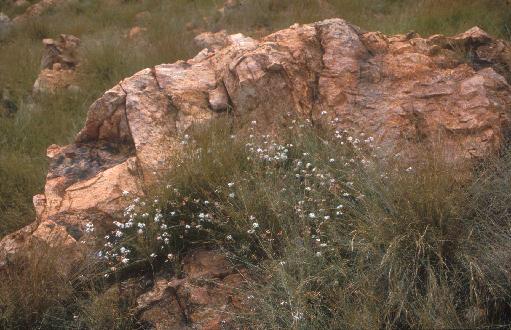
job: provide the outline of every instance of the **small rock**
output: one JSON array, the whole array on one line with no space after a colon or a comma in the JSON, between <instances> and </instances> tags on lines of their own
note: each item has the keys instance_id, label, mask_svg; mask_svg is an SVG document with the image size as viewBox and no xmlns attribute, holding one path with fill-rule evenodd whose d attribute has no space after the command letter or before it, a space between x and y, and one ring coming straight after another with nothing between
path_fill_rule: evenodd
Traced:
<instances>
[{"instance_id":1,"label":"small rock","mask_svg":"<svg viewBox=\"0 0 511 330\"><path fill-rule=\"evenodd\" d=\"M147 29L142 27L136 26L134 27L132 27L128 33L127 37L132 40L140 37L143 32L147 31Z\"/></svg>"},{"instance_id":2,"label":"small rock","mask_svg":"<svg viewBox=\"0 0 511 330\"><path fill-rule=\"evenodd\" d=\"M9 17L3 13L1 11L0 13L0 40L3 40L9 33L11 29L12 25L12 23Z\"/></svg>"},{"instance_id":3,"label":"small rock","mask_svg":"<svg viewBox=\"0 0 511 330\"><path fill-rule=\"evenodd\" d=\"M72 35L61 34L58 40L47 38L42 41L45 47L45 50L41 62L41 69L52 69L54 64L59 63L61 68L66 69L73 69L79 64L78 55L78 48L80 44L80 39Z\"/></svg>"},{"instance_id":4,"label":"small rock","mask_svg":"<svg viewBox=\"0 0 511 330\"><path fill-rule=\"evenodd\" d=\"M76 68L79 63L77 50L80 44L80 39L72 35L61 34L58 40L50 39L52 38L43 39L43 43L45 50L41 60L41 66L42 70L39 74L34 84L33 89L33 93L52 93L58 90L67 89L71 91L77 91L75 67Z\"/></svg>"},{"instance_id":5,"label":"small rock","mask_svg":"<svg viewBox=\"0 0 511 330\"><path fill-rule=\"evenodd\" d=\"M202 49L206 48L211 51L215 51L223 48L229 44L229 36L225 30L223 30L216 33L210 32L205 32L198 35L194 38L194 41L197 46Z\"/></svg>"},{"instance_id":6,"label":"small rock","mask_svg":"<svg viewBox=\"0 0 511 330\"><path fill-rule=\"evenodd\" d=\"M2 96L0 104L0 116L9 117L11 117L17 112L18 108L16 104L12 99L10 95L10 93L8 89L3 89L2 94Z\"/></svg>"}]
</instances>

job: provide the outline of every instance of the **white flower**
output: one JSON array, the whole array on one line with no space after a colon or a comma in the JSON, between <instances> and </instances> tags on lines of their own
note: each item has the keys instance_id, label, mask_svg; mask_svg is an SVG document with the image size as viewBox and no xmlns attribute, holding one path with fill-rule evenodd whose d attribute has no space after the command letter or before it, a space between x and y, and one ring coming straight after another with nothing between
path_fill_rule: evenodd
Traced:
<instances>
[{"instance_id":1,"label":"white flower","mask_svg":"<svg viewBox=\"0 0 511 330\"><path fill-rule=\"evenodd\" d=\"M335 162L335 159L331 158L332 159L329 159L330 164L331 163Z\"/></svg>"},{"instance_id":2,"label":"white flower","mask_svg":"<svg viewBox=\"0 0 511 330\"><path fill-rule=\"evenodd\" d=\"M325 221L326 220L329 220L330 218L330 216L326 215L328 216L324 216Z\"/></svg>"},{"instance_id":3,"label":"white flower","mask_svg":"<svg viewBox=\"0 0 511 330\"><path fill-rule=\"evenodd\" d=\"M191 228L190 225L185 225L186 230L187 229L190 229Z\"/></svg>"},{"instance_id":4,"label":"white flower","mask_svg":"<svg viewBox=\"0 0 511 330\"><path fill-rule=\"evenodd\" d=\"M122 237L123 235L124 234L120 231L118 229L115 233L115 236L118 237Z\"/></svg>"},{"instance_id":5,"label":"white flower","mask_svg":"<svg viewBox=\"0 0 511 330\"><path fill-rule=\"evenodd\" d=\"M259 227L259 224L256 222L255 221L252 225L253 228L255 229Z\"/></svg>"},{"instance_id":6,"label":"white flower","mask_svg":"<svg viewBox=\"0 0 511 330\"><path fill-rule=\"evenodd\" d=\"M315 213L311 213L313 212L309 213L309 218L311 218L311 219L316 217Z\"/></svg>"},{"instance_id":7,"label":"white flower","mask_svg":"<svg viewBox=\"0 0 511 330\"><path fill-rule=\"evenodd\" d=\"M256 231L253 229L249 229L251 230L247 230L248 235L249 234L252 234Z\"/></svg>"},{"instance_id":8,"label":"white flower","mask_svg":"<svg viewBox=\"0 0 511 330\"><path fill-rule=\"evenodd\" d=\"M154 253L153 252L150 256L151 258L155 258L157 255Z\"/></svg>"},{"instance_id":9,"label":"white flower","mask_svg":"<svg viewBox=\"0 0 511 330\"><path fill-rule=\"evenodd\" d=\"M235 194L233 193L229 193L229 195L228 195L230 198L234 198L235 196Z\"/></svg>"},{"instance_id":10,"label":"white flower","mask_svg":"<svg viewBox=\"0 0 511 330\"><path fill-rule=\"evenodd\" d=\"M145 223L140 223L140 222L137 224L138 228L142 228L141 229L145 227L146 226Z\"/></svg>"},{"instance_id":11,"label":"white flower","mask_svg":"<svg viewBox=\"0 0 511 330\"><path fill-rule=\"evenodd\" d=\"M322 255L322 254L319 250L317 253L316 251L316 256L319 257L323 256Z\"/></svg>"},{"instance_id":12,"label":"white flower","mask_svg":"<svg viewBox=\"0 0 511 330\"><path fill-rule=\"evenodd\" d=\"M169 260L173 260L174 259L174 255L170 253L170 254L167 255L167 259Z\"/></svg>"},{"instance_id":13,"label":"white flower","mask_svg":"<svg viewBox=\"0 0 511 330\"><path fill-rule=\"evenodd\" d=\"M121 261L123 264L127 264L129 261L129 259L127 258L122 258Z\"/></svg>"},{"instance_id":14,"label":"white flower","mask_svg":"<svg viewBox=\"0 0 511 330\"><path fill-rule=\"evenodd\" d=\"M302 319L303 317L303 313L301 312L292 312L292 316L295 321L298 321Z\"/></svg>"},{"instance_id":15,"label":"white flower","mask_svg":"<svg viewBox=\"0 0 511 330\"><path fill-rule=\"evenodd\" d=\"M229 186L227 187L233 187L234 185L234 183L233 182L229 182L227 185Z\"/></svg>"},{"instance_id":16,"label":"white flower","mask_svg":"<svg viewBox=\"0 0 511 330\"><path fill-rule=\"evenodd\" d=\"M226 238L228 240L233 240L233 239L232 235L227 235Z\"/></svg>"},{"instance_id":17,"label":"white flower","mask_svg":"<svg viewBox=\"0 0 511 330\"><path fill-rule=\"evenodd\" d=\"M85 226L85 231L86 233L90 233L94 232L94 227L93 223L89 222L90 223L86 223Z\"/></svg>"}]
</instances>

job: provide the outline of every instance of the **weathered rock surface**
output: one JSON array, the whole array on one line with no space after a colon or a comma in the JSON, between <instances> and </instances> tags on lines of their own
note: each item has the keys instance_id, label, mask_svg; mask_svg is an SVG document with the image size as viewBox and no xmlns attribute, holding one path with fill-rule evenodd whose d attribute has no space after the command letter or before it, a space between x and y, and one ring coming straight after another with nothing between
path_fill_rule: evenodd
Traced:
<instances>
[{"instance_id":1,"label":"weathered rock surface","mask_svg":"<svg viewBox=\"0 0 511 330\"><path fill-rule=\"evenodd\" d=\"M223 48L229 44L229 36L225 30L214 33L210 32L205 32L198 35L194 38L194 41L197 46L202 49L206 48L210 51L218 50Z\"/></svg>"},{"instance_id":2,"label":"weathered rock surface","mask_svg":"<svg viewBox=\"0 0 511 330\"><path fill-rule=\"evenodd\" d=\"M223 329L233 317L230 316L244 308L244 297L238 292L247 280L246 275L242 272L236 272L223 255L213 251L198 250L193 251L184 258L183 263L184 276L180 278L165 279L161 278L156 279L153 288L149 291L139 296L136 309L140 320L150 324L157 330L192 328L197 329Z\"/></svg>"},{"instance_id":3,"label":"weathered rock surface","mask_svg":"<svg viewBox=\"0 0 511 330\"><path fill-rule=\"evenodd\" d=\"M51 39L43 39L43 43L45 47L45 51L41 61L41 69L52 69L56 63L60 65L62 69L74 69L79 63L77 52L80 44L80 39L72 35L61 34L57 40Z\"/></svg>"},{"instance_id":4,"label":"weathered rock surface","mask_svg":"<svg viewBox=\"0 0 511 330\"><path fill-rule=\"evenodd\" d=\"M501 148L510 131L511 107L511 88L507 79L511 78L511 46L507 42L494 39L477 27L454 37L434 36L423 38L415 34L388 36L378 32L364 32L340 19L332 19L308 25L296 25L268 36L258 41L241 35L228 36L224 46L207 47L192 59L145 69L119 83L92 104L84 127L77 136L75 144L66 147L52 146L48 149L50 168L44 193L33 200L38 214L36 222L0 241L0 260L5 267L14 255L29 248L33 243L56 244L72 247L84 239L85 224L91 222L97 227L107 228L129 202L122 197L123 190L140 196L158 173L168 168L172 156L182 148L181 138L192 126L206 122L225 111L247 122L256 119L261 126L271 131L287 123L289 114L309 119L314 123L333 122L340 128L371 135L384 151L391 152L404 149L403 145L425 144L439 140L448 149L456 150L448 156L457 159L483 157ZM197 294L197 300L210 304L201 294ZM183 308L171 303L169 308ZM163 283L164 292L170 285Z\"/></svg>"},{"instance_id":5,"label":"weathered rock surface","mask_svg":"<svg viewBox=\"0 0 511 330\"><path fill-rule=\"evenodd\" d=\"M34 93L49 92L54 92L58 90L68 89L72 90L78 88L76 84L76 75L75 70L79 63L77 51L80 44L80 39L71 35L61 34L58 40L50 39L44 39L43 43L45 47L44 53L41 60L41 70L34 84L33 89Z\"/></svg>"}]
</instances>

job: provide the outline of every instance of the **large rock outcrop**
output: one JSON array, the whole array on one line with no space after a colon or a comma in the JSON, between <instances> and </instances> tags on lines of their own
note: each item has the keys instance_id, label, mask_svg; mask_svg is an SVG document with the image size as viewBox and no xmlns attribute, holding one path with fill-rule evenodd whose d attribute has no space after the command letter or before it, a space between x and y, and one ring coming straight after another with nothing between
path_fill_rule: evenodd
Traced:
<instances>
[{"instance_id":1,"label":"large rock outcrop","mask_svg":"<svg viewBox=\"0 0 511 330\"><path fill-rule=\"evenodd\" d=\"M388 36L378 32L364 32L340 19L331 19L312 24L299 25L274 33L258 41L239 34L221 39L226 47L216 46L205 49L192 59L145 69L119 83L92 104L84 127L77 136L74 144L65 147L51 146L48 150L50 166L44 193L33 198L38 218L32 225L6 237L0 243L0 260L5 268L12 257L36 244L62 244L79 257L79 243L87 237L86 224L92 222L96 228L107 230L129 201L123 198L123 191L142 196L145 186L153 182L159 173L167 168L173 155L182 148L182 137L190 127L207 121L226 111L248 122L256 119L261 126L273 131L287 122L290 114L308 119L314 123L333 122L340 128L371 135L384 151L392 152L406 144L428 143L439 139L446 147L455 150L449 157L458 159L483 157L501 148L509 132L511 113L511 88L506 79L511 77L511 48L508 43L493 38L477 27L454 37L435 35L425 39L415 34Z\"/></svg>"}]
</instances>

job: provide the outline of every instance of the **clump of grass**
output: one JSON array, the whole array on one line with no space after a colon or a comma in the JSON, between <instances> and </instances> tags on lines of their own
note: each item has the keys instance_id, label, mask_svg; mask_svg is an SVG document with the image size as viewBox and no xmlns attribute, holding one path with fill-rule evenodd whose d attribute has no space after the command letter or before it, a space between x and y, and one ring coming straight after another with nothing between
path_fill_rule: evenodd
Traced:
<instances>
[{"instance_id":1,"label":"clump of grass","mask_svg":"<svg viewBox=\"0 0 511 330\"><path fill-rule=\"evenodd\" d=\"M261 322L259 315L268 315L263 326L273 327L380 328L412 327L423 328L465 328L507 325L510 296L509 268L502 259L502 251L509 248L509 214L501 213L509 197L493 195L490 187L507 188L506 174L491 172L491 185L481 185L480 178L471 183L457 181L459 169L432 157L423 159L407 172L398 164L384 164L357 172L360 179L354 184L365 196L354 203L344 203L345 216L340 222L332 224L324 240L332 248L319 256L293 240L302 240L302 236L293 237L284 254L264 264L262 279L263 284L254 286L256 312L241 322ZM480 217L481 210L489 210L481 198L481 194L494 201L495 216ZM477 176L488 181L488 172ZM500 163L509 165L507 156Z\"/></svg>"},{"instance_id":2,"label":"clump of grass","mask_svg":"<svg viewBox=\"0 0 511 330\"><path fill-rule=\"evenodd\" d=\"M0 273L0 327L6 329L130 329L136 328L132 314L126 306L133 303L133 295L119 290L119 286L114 286L106 290L107 283L103 281L101 264L97 262L96 258L91 256L69 267L68 260L62 260L70 257L63 254L67 247L61 246L44 247L34 249L31 253L11 261L11 265Z\"/></svg>"},{"instance_id":3,"label":"clump of grass","mask_svg":"<svg viewBox=\"0 0 511 330\"><path fill-rule=\"evenodd\" d=\"M129 308L134 305L136 297L132 291L127 292L121 291L121 285L115 285L107 289L93 290L89 291L86 297L81 299L78 303L79 307L79 311L74 325L76 328L95 329L143 329L137 325L133 314Z\"/></svg>"},{"instance_id":4,"label":"clump of grass","mask_svg":"<svg viewBox=\"0 0 511 330\"><path fill-rule=\"evenodd\" d=\"M248 267L256 280L246 296L252 296L251 311L238 319L241 326L258 324L262 328L387 328L403 327L436 328L499 326L508 324L507 314L511 296L508 267L503 259L510 244L508 228L511 219L507 213L508 197L504 193L495 198L490 187L501 186L504 192L508 188L507 175L491 171L476 172L473 179L460 178L459 172L472 170L465 165L448 163L436 153L423 152L419 160L384 160L371 154L371 139L328 129L314 129L305 123L281 134L277 140L257 134L257 124L245 135L231 136L229 125L208 130L184 139L192 151L180 159L167 178L162 178L161 185L167 187L142 200L138 198L126 209L126 221L116 223L118 228L107 245L105 256L113 266L121 267L147 259L159 268L179 257L180 253L198 245L224 249L243 267ZM487 197L495 203L491 215L481 216ZM509 159L505 157L498 163L507 168Z\"/></svg>"}]
</instances>

